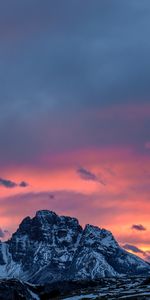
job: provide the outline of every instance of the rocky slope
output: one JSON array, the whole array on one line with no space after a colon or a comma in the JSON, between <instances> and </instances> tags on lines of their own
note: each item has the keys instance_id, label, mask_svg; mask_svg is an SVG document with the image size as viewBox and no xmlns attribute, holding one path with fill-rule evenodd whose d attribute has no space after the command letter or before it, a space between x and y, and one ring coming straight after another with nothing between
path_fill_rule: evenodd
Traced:
<instances>
[{"instance_id":1,"label":"rocky slope","mask_svg":"<svg viewBox=\"0 0 150 300\"><path fill-rule=\"evenodd\" d=\"M45 210L37 212L34 218L27 217L22 222L16 232L9 241L0 243L0 278L16 278L33 283L43 283L55 281L68 280L93 279L104 277L119 277L123 275L142 275L147 276L150 272L150 266L141 259L127 252L121 248L115 240L113 236L109 231L87 224L83 230L77 219L69 217L59 216L53 212Z\"/></svg>"}]
</instances>

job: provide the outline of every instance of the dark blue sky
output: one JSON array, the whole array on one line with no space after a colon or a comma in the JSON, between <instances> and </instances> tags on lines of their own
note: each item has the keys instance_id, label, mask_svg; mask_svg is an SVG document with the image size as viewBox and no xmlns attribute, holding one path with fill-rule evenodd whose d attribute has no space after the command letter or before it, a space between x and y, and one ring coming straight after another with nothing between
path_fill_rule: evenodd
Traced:
<instances>
[{"instance_id":1,"label":"dark blue sky","mask_svg":"<svg viewBox=\"0 0 150 300\"><path fill-rule=\"evenodd\" d=\"M7 162L24 163L31 162L43 152L56 152L79 148L125 143L142 145L149 137L149 120L140 125L136 124L137 129L129 131L128 125L114 116L102 120L95 116L96 112L115 107L130 105L134 106L149 103L150 87L149 83L150 73L150 62L149 58L150 48L149 30L150 26L150 5L149 0L129 0L123 1L117 0L113 1L109 0L63 0L48 0L41 1L37 0L15 1L8 0L1 3L0 18L0 101L1 108L0 129L1 150L0 148L1 164ZM75 136L72 140L72 131ZM11 146L12 152L8 151ZM107 138L109 132L111 136ZM66 145L62 145L64 140Z\"/></svg>"}]
</instances>

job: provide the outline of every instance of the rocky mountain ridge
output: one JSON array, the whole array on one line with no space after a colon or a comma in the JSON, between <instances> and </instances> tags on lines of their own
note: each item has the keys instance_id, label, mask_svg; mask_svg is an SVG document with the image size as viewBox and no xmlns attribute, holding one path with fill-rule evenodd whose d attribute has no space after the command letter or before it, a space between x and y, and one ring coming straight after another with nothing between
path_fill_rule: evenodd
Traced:
<instances>
[{"instance_id":1,"label":"rocky mountain ridge","mask_svg":"<svg viewBox=\"0 0 150 300\"><path fill-rule=\"evenodd\" d=\"M22 221L17 231L13 234L11 239L6 242L0 242L0 278L14 278L33 283L43 283L66 280L85 280L97 279L103 277L113 277L142 275L146 276L150 274L150 266L144 261L138 257L129 253L120 247L110 232L91 225L86 225L84 230L80 225L77 219L63 216L59 216L55 213L47 210L43 210L37 212L34 218L27 217Z\"/></svg>"}]
</instances>

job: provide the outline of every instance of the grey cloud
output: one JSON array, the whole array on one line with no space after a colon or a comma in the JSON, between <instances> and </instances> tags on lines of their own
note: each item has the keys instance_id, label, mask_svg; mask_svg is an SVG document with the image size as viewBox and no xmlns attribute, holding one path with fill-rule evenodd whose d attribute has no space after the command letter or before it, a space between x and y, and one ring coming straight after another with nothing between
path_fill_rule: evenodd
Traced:
<instances>
[{"instance_id":1,"label":"grey cloud","mask_svg":"<svg viewBox=\"0 0 150 300\"><path fill-rule=\"evenodd\" d=\"M95 174L88 170L82 167L78 168L77 171L78 174L83 180L92 181L98 182L102 184L102 185L106 185L106 183L100 178Z\"/></svg>"},{"instance_id":2,"label":"grey cloud","mask_svg":"<svg viewBox=\"0 0 150 300\"><path fill-rule=\"evenodd\" d=\"M28 185L29 184L24 181L22 181L22 182L18 184L10 180L0 178L0 185L6 188L10 188L8 189L14 188L18 186L22 187L23 188L27 187Z\"/></svg>"},{"instance_id":3,"label":"grey cloud","mask_svg":"<svg viewBox=\"0 0 150 300\"><path fill-rule=\"evenodd\" d=\"M17 186L18 185L14 182L13 181L0 178L0 185L5 187L8 188L13 188Z\"/></svg>"},{"instance_id":4,"label":"grey cloud","mask_svg":"<svg viewBox=\"0 0 150 300\"><path fill-rule=\"evenodd\" d=\"M27 182L23 181L18 185L21 187L27 187L29 184Z\"/></svg>"},{"instance_id":5,"label":"grey cloud","mask_svg":"<svg viewBox=\"0 0 150 300\"><path fill-rule=\"evenodd\" d=\"M139 253L143 254L143 251L137 247L133 245L129 244L125 244L124 246L123 244L123 248L128 251L129 250L130 250L135 253Z\"/></svg>"},{"instance_id":6,"label":"grey cloud","mask_svg":"<svg viewBox=\"0 0 150 300\"><path fill-rule=\"evenodd\" d=\"M146 228L141 224L133 224L131 228L131 229L139 231L146 231Z\"/></svg>"}]
</instances>

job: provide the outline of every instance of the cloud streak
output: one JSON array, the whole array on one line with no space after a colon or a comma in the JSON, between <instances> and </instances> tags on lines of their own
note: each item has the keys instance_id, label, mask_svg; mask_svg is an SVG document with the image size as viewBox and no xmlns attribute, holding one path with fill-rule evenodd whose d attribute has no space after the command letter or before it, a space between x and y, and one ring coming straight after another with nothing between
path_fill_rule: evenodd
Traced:
<instances>
[{"instance_id":1,"label":"cloud streak","mask_svg":"<svg viewBox=\"0 0 150 300\"><path fill-rule=\"evenodd\" d=\"M5 179L1 178L0 179L0 186L2 186L6 188L10 189L18 187L20 187L24 188L28 186L28 183L24 182L26 181L23 181L18 184L10 180Z\"/></svg>"},{"instance_id":2,"label":"cloud streak","mask_svg":"<svg viewBox=\"0 0 150 300\"><path fill-rule=\"evenodd\" d=\"M106 184L101 178L92 172L82 167L81 167L77 169L77 173L81 178L82 179L88 181L92 181L100 183L105 186Z\"/></svg>"},{"instance_id":3,"label":"cloud streak","mask_svg":"<svg viewBox=\"0 0 150 300\"><path fill-rule=\"evenodd\" d=\"M13 181L0 178L0 185L6 188L13 188L17 186L18 185L14 182Z\"/></svg>"},{"instance_id":4,"label":"cloud streak","mask_svg":"<svg viewBox=\"0 0 150 300\"><path fill-rule=\"evenodd\" d=\"M139 255L145 260L148 262L150 262L150 251L144 251L134 245L130 244L126 244L122 246L124 249L130 252L130 251L137 255Z\"/></svg>"},{"instance_id":5,"label":"cloud streak","mask_svg":"<svg viewBox=\"0 0 150 300\"><path fill-rule=\"evenodd\" d=\"M133 245L129 244L125 244L124 246L123 244L123 248L128 251L131 251L137 254L139 253L143 254L143 251L137 247Z\"/></svg>"},{"instance_id":6,"label":"cloud streak","mask_svg":"<svg viewBox=\"0 0 150 300\"><path fill-rule=\"evenodd\" d=\"M133 224L131 228L132 229L138 231L146 231L146 228L141 224Z\"/></svg>"}]
</instances>

